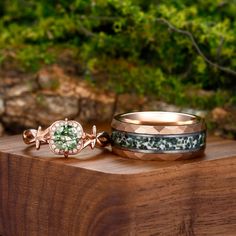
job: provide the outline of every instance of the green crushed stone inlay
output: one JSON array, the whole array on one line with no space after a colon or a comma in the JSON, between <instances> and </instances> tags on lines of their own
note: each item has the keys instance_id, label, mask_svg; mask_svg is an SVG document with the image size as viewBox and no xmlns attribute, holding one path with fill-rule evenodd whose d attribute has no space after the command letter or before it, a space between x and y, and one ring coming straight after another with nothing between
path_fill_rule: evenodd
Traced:
<instances>
[{"instance_id":1,"label":"green crushed stone inlay","mask_svg":"<svg viewBox=\"0 0 236 236\"><path fill-rule=\"evenodd\" d=\"M129 149L142 150L158 151L167 151L190 150L194 150L199 149L205 146L205 140L206 136L205 131L190 134L180 135L170 135L166 136L158 135L146 135L130 133L125 132L116 130L112 131L112 137L113 145L118 146Z\"/></svg>"}]
</instances>

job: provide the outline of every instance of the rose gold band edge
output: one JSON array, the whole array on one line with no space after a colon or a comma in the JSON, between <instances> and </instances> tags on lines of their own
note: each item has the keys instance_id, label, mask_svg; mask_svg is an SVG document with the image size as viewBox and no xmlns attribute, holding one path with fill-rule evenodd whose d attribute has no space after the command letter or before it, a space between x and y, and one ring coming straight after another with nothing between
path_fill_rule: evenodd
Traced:
<instances>
[{"instance_id":1,"label":"rose gold band edge","mask_svg":"<svg viewBox=\"0 0 236 236\"><path fill-rule=\"evenodd\" d=\"M171 152L153 153L139 152L134 150L130 150L121 148L120 147L112 146L112 151L117 155L122 156L128 158L142 160L163 160L168 161L181 160L185 160L194 158L199 157L204 155L204 151L206 147L206 145L205 144L202 148L194 150L189 151L175 152L169 153Z\"/></svg>"}]
</instances>

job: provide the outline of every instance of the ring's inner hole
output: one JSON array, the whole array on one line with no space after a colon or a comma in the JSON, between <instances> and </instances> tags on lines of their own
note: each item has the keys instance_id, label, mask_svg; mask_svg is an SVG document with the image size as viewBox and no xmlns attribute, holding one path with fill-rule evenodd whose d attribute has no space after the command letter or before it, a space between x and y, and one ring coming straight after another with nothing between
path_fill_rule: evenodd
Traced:
<instances>
[{"instance_id":1,"label":"ring's inner hole","mask_svg":"<svg viewBox=\"0 0 236 236\"><path fill-rule=\"evenodd\" d=\"M121 115L118 119L123 122L132 123L130 124L150 125L181 125L192 124L197 122L197 117L193 115L181 113L169 112L134 112L132 113L128 113Z\"/></svg>"}]
</instances>

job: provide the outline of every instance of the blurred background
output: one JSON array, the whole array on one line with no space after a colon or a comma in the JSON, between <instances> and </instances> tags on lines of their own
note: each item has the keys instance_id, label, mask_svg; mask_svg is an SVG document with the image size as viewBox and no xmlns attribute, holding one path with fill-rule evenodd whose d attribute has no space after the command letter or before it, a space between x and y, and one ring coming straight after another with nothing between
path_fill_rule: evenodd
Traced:
<instances>
[{"instance_id":1,"label":"blurred background","mask_svg":"<svg viewBox=\"0 0 236 236\"><path fill-rule=\"evenodd\" d=\"M229 138L236 138L236 0L199 0L193 1L181 0L177 1L173 0L69 0L0 0L0 135L16 134L28 127L49 126L53 121L67 117L89 125L94 123L109 127L112 116L116 113L139 110L156 110L188 112L202 116L206 118L210 132Z\"/></svg>"}]
</instances>

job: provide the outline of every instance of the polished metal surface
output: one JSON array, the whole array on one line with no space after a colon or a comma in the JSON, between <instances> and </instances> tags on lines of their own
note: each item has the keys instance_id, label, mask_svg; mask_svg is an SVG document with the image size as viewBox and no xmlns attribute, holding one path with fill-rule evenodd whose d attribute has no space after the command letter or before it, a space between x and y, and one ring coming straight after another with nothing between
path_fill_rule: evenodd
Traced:
<instances>
[{"instance_id":1,"label":"polished metal surface","mask_svg":"<svg viewBox=\"0 0 236 236\"><path fill-rule=\"evenodd\" d=\"M143 112L135 112L116 115L113 119L111 125L112 129L130 132L146 134L180 134L196 132L201 131L206 129L205 120L197 116L184 113L170 112L147 111Z\"/></svg>"},{"instance_id":2,"label":"polished metal surface","mask_svg":"<svg viewBox=\"0 0 236 236\"><path fill-rule=\"evenodd\" d=\"M145 112L137 112L122 114L117 116L116 119L122 122L141 125L153 125L151 126L160 125L166 125L170 126L179 125L187 125L197 123L200 119L196 116L188 114L171 112L159 112L147 111Z\"/></svg>"}]
</instances>

